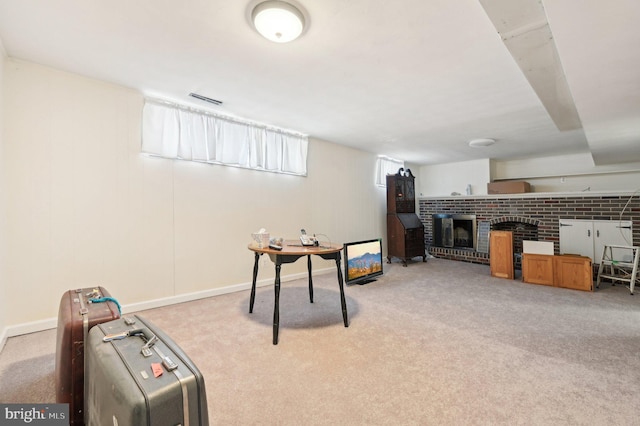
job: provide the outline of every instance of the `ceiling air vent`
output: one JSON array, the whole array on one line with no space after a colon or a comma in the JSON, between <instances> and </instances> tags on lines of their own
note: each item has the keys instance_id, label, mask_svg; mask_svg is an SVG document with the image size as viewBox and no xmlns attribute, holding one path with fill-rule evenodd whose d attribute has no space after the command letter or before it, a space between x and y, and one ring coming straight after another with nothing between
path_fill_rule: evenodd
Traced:
<instances>
[{"instance_id":1,"label":"ceiling air vent","mask_svg":"<svg viewBox=\"0 0 640 426\"><path fill-rule=\"evenodd\" d=\"M193 97L200 100L211 103L215 105L220 105L224 102L214 99L210 98L194 93L190 93L189 96Z\"/></svg>"}]
</instances>

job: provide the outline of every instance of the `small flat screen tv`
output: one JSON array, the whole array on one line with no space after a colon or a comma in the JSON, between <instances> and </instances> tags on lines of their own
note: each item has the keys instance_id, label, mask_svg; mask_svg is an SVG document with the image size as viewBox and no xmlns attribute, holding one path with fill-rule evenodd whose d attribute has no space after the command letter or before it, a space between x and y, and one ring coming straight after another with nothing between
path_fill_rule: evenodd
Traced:
<instances>
[{"instance_id":1,"label":"small flat screen tv","mask_svg":"<svg viewBox=\"0 0 640 426\"><path fill-rule=\"evenodd\" d=\"M373 281L377 277L383 274L382 239L373 239L363 241L344 243L345 284L364 284Z\"/></svg>"}]
</instances>

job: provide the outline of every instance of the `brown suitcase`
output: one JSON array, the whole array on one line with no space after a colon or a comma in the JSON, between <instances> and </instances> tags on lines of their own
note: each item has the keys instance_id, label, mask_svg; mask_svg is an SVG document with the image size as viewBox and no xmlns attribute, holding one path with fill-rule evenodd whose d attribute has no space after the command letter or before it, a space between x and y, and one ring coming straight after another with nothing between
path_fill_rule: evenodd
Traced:
<instances>
[{"instance_id":1,"label":"brown suitcase","mask_svg":"<svg viewBox=\"0 0 640 426\"><path fill-rule=\"evenodd\" d=\"M69 403L69 425L83 425L84 385L84 344L89 331L94 325L120 318L120 307L107 290L101 287L70 290L64 293L60 301L58 316L56 350L55 378L56 390L56 403Z\"/></svg>"}]
</instances>

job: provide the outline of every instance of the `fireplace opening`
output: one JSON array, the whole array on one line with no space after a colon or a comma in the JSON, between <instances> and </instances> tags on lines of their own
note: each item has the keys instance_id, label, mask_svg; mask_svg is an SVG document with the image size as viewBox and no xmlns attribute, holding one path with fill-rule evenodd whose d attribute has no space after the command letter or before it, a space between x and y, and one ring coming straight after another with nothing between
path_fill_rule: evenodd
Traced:
<instances>
[{"instance_id":1,"label":"fireplace opening","mask_svg":"<svg viewBox=\"0 0 640 426\"><path fill-rule=\"evenodd\" d=\"M476 215L451 214L433 214L432 221L433 246L451 248L476 249Z\"/></svg>"}]
</instances>

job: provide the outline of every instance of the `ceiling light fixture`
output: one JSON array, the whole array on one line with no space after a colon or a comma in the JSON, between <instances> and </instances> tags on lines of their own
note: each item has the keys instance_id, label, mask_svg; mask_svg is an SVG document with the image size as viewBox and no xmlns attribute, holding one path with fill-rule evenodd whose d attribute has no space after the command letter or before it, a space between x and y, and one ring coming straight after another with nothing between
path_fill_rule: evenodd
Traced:
<instances>
[{"instance_id":1,"label":"ceiling light fixture","mask_svg":"<svg viewBox=\"0 0 640 426\"><path fill-rule=\"evenodd\" d=\"M496 141L493 139L485 138L481 138L483 139L476 139L472 140L468 143L470 147L487 147L493 145Z\"/></svg>"},{"instance_id":2,"label":"ceiling light fixture","mask_svg":"<svg viewBox=\"0 0 640 426\"><path fill-rule=\"evenodd\" d=\"M304 29L305 24L305 20L301 11L290 3L278 0L269 0L258 4L253 10L251 15L253 23L256 29L262 36L271 41L280 43L284 43L292 41L299 37Z\"/></svg>"}]
</instances>

